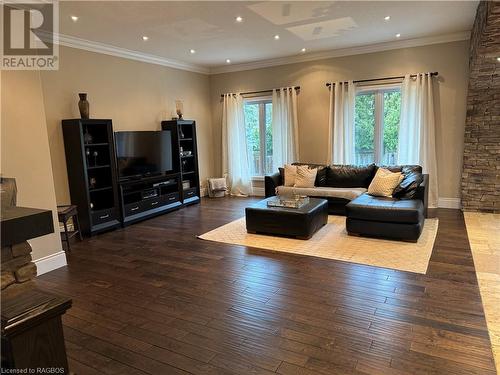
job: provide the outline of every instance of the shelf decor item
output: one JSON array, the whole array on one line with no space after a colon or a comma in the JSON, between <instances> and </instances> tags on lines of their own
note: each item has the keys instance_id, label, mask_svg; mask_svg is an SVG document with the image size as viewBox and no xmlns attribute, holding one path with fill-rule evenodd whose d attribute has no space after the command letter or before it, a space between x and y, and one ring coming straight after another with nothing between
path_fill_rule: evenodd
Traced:
<instances>
[{"instance_id":1,"label":"shelf decor item","mask_svg":"<svg viewBox=\"0 0 500 375\"><path fill-rule=\"evenodd\" d=\"M295 208L296 209L300 208L309 203L309 197L300 195L294 195L290 196L278 196L271 198L267 200L267 206L270 207Z\"/></svg>"},{"instance_id":2,"label":"shelf decor item","mask_svg":"<svg viewBox=\"0 0 500 375\"><path fill-rule=\"evenodd\" d=\"M87 100L87 93L80 93L78 94L80 99L78 103L81 119L89 119L89 103Z\"/></svg>"},{"instance_id":3,"label":"shelf decor item","mask_svg":"<svg viewBox=\"0 0 500 375\"><path fill-rule=\"evenodd\" d=\"M89 127L85 127L85 132L83 136L84 143L87 144L91 144L93 140L93 138L91 134L89 133L88 128Z\"/></svg>"},{"instance_id":4,"label":"shelf decor item","mask_svg":"<svg viewBox=\"0 0 500 375\"><path fill-rule=\"evenodd\" d=\"M177 113L179 121L183 119L183 102L180 100L175 100L176 113Z\"/></svg>"}]
</instances>

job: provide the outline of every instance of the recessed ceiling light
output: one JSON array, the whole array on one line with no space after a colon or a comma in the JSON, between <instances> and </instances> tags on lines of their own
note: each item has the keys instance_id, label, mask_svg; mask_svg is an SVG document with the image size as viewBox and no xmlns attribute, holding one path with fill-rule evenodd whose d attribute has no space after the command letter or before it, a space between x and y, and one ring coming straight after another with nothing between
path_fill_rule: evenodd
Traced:
<instances>
[{"instance_id":1,"label":"recessed ceiling light","mask_svg":"<svg viewBox=\"0 0 500 375\"><path fill-rule=\"evenodd\" d=\"M384 17L385 22L386 21L389 21L391 18L391 16L388 16Z\"/></svg>"},{"instance_id":2,"label":"recessed ceiling light","mask_svg":"<svg viewBox=\"0 0 500 375\"><path fill-rule=\"evenodd\" d=\"M142 36L143 41L145 41L149 40L149 37L147 36Z\"/></svg>"},{"instance_id":3,"label":"recessed ceiling light","mask_svg":"<svg viewBox=\"0 0 500 375\"><path fill-rule=\"evenodd\" d=\"M193 49L189 49L191 50L189 51L191 54L195 54L197 52Z\"/></svg>"},{"instance_id":4,"label":"recessed ceiling light","mask_svg":"<svg viewBox=\"0 0 500 375\"><path fill-rule=\"evenodd\" d=\"M243 20L244 19L240 16L238 16L235 18L236 22L242 22Z\"/></svg>"},{"instance_id":5,"label":"recessed ceiling light","mask_svg":"<svg viewBox=\"0 0 500 375\"><path fill-rule=\"evenodd\" d=\"M77 22L78 21L78 17L76 16L71 16L71 20L74 22Z\"/></svg>"},{"instance_id":6,"label":"recessed ceiling light","mask_svg":"<svg viewBox=\"0 0 500 375\"><path fill-rule=\"evenodd\" d=\"M231 63L231 60L230 59L226 59L226 63L229 63L227 64Z\"/></svg>"},{"instance_id":7,"label":"recessed ceiling light","mask_svg":"<svg viewBox=\"0 0 500 375\"><path fill-rule=\"evenodd\" d=\"M500 57L497 57L497 61L500 62Z\"/></svg>"},{"instance_id":8,"label":"recessed ceiling light","mask_svg":"<svg viewBox=\"0 0 500 375\"><path fill-rule=\"evenodd\" d=\"M397 37L395 38L400 38L401 36L400 32L399 34L398 32L395 36Z\"/></svg>"},{"instance_id":9,"label":"recessed ceiling light","mask_svg":"<svg viewBox=\"0 0 500 375\"><path fill-rule=\"evenodd\" d=\"M306 48L303 48L302 47L301 52L305 53L303 52L306 52Z\"/></svg>"},{"instance_id":10,"label":"recessed ceiling light","mask_svg":"<svg viewBox=\"0 0 500 375\"><path fill-rule=\"evenodd\" d=\"M280 38L280 37L277 33L275 36L274 34L274 39L277 40L281 39Z\"/></svg>"}]
</instances>

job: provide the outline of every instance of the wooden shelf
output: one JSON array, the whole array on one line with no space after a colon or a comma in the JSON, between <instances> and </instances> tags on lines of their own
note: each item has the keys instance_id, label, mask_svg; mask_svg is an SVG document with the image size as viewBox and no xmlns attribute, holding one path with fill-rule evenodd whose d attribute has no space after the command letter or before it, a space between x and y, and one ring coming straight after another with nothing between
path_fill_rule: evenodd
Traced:
<instances>
[{"instance_id":1,"label":"wooden shelf","mask_svg":"<svg viewBox=\"0 0 500 375\"><path fill-rule=\"evenodd\" d=\"M119 202L117 185L115 145L113 139L113 128L111 119L63 119L62 124L69 186L72 203L78 206L78 214L82 235L87 236L99 233L119 226ZM95 217L94 209L107 208L103 218ZM94 178L98 182L91 185L89 179ZM93 156L93 151L98 151L97 155ZM85 142L87 136L89 143ZM90 155L85 154L90 151Z\"/></svg>"},{"instance_id":2,"label":"wooden shelf","mask_svg":"<svg viewBox=\"0 0 500 375\"><path fill-rule=\"evenodd\" d=\"M94 192L104 191L109 190L113 188L112 186L105 186L107 187L95 188L89 188L89 192L93 193Z\"/></svg>"},{"instance_id":3,"label":"wooden shelf","mask_svg":"<svg viewBox=\"0 0 500 375\"><path fill-rule=\"evenodd\" d=\"M107 146L110 144L106 142L104 143L85 143L84 145L85 147L102 146Z\"/></svg>"},{"instance_id":4,"label":"wooden shelf","mask_svg":"<svg viewBox=\"0 0 500 375\"><path fill-rule=\"evenodd\" d=\"M177 161L179 165L181 181L189 181L190 189L184 189L180 186L181 201L183 205L188 205L195 204L200 202L199 175L197 147L196 122L191 120L173 120L171 121L162 121L162 130L169 130L173 133L174 144L177 150L190 151L191 155L181 155Z\"/></svg>"},{"instance_id":5,"label":"wooden shelf","mask_svg":"<svg viewBox=\"0 0 500 375\"><path fill-rule=\"evenodd\" d=\"M89 170L104 168L108 168L111 166L108 164L104 165L92 166L87 167L88 171Z\"/></svg>"}]
</instances>

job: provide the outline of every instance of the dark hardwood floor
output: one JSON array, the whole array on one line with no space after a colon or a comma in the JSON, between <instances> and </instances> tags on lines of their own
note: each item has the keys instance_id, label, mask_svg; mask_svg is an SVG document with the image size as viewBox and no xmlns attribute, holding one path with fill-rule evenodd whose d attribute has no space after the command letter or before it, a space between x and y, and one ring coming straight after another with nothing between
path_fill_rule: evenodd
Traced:
<instances>
[{"instance_id":1,"label":"dark hardwood floor","mask_svg":"<svg viewBox=\"0 0 500 375\"><path fill-rule=\"evenodd\" d=\"M63 318L67 350L72 371L77 374L267 374L276 373L290 375L329 374L495 374L489 339L472 259L462 214L456 210L439 210L439 230L427 275L421 275L305 256L299 256L202 241L195 236L242 216L248 199L227 198L213 200L121 229L73 244L68 266L40 276L37 281L41 287L73 298L73 306Z\"/></svg>"}]
</instances>

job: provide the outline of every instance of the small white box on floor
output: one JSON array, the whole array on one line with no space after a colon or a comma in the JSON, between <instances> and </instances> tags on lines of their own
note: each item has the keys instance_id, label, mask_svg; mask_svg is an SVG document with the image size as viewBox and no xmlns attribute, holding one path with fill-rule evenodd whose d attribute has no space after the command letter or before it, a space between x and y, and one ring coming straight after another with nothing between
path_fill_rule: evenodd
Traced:
<instances>
[{"instance_id":1,"label":"small white box on floor","mask_svg":"<svg viewBox=\"0 0 500 375\"><path fill-rule=\"evenodd\" d=\"M217 198L224 197L227 191L227 182L225 178L209 178L208 181L208 194L210 198Z\"/></svg>"}]
</instances>

